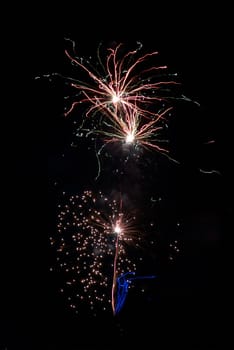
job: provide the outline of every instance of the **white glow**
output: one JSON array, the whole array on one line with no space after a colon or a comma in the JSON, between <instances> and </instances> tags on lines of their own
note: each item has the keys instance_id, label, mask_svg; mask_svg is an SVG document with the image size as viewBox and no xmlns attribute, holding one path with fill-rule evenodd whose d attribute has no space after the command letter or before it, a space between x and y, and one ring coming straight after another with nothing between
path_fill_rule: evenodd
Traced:
<instances>
[{"instance_id":1,"label":"white glow","mask_svg":"<svg viewBox=\"0 0 234 350\"><path fill-rule=\"evenodd\" d=\"M112 102L115 104L119 102L120 101L120 97L116 95L115 94L112 98Z\"/></svg>"},{"instance_id":2,"label":"white glow","mask_svg":"<svg viewBox=\"0 0 234 350\"><path fill-rule=\"evenodd\" d=\"M132 134L128 134L126 137L126 143L132 143L134 140L134 135Z\"/></svg>"},{"instance_id":3,"label":"white glow","mask_svg":"<svg viewBox=\"0 0 234 350\"><path fill-rule=\"evenodd\" d=\"M118 225L120 224L116 224L114 228L114 232L117 234L121 233L121 227Z\"/></svg>"}]
</instances>

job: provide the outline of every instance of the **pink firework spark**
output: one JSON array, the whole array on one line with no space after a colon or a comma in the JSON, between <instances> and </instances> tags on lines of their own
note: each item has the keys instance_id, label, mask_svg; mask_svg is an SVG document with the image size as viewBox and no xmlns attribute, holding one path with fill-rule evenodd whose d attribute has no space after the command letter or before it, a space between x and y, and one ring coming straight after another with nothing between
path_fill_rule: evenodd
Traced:
<instances>
[{"instance_id":1,"label":"pink firework spark","mask_svg":"<svg viewBox=\"0 0 234 350\"><path fill-rule=\"evenodd\" d=\"M158 144L162 141L157 137L163 128L159 123L163 118L165 121L165 116L173 107L169 107L163 111L159 113L155 114L154 118L149 120L144 118L138 113L137 109L133 110L126 109L126 112L123 117L120 117L114 113L110 113L108 121L102 123L102 128L93 130L93 133L100 134L104 136L104 143L123 142L127 144L133 144L140 145L148 149L152 149L162 153L166 153L169 151L164 147L162 147Z\"/></svg>"},{"instance_id":2,"label":"pink firework spark","mask_svg":"<svg viewBox=\"0 0 234 350\"><path fill-rule=\"evenodd\" d=\"M81 94L81 98L72 103L65 115L70 114L79 103L87 103L89 106L85 116L95 115L96 111L106 115L110 113L123 114L130 110L135 111L143 117L151 118L155 116L155 103L159 102L167 99L163 95L164 87L168 90L169 86L173 84L179 84L172 80L159 81L163 70L167 69L167 66L151 66L147 68L146 63L159 53L157 52L147 53L137 58L138 51L141 49L142 45L133 51L129 51L123 55L122 50L122 44L118 44L115 49L111 48L107 49L107 56L104 63L101 60L98 49L98 61L104 73L100 73L88 63L84 64L84 59L73 56L65 49L65 53L71 62L87 74L87 81L83 82L73 79L70 86L78 90Z\"/></svg>"}]
</instances>

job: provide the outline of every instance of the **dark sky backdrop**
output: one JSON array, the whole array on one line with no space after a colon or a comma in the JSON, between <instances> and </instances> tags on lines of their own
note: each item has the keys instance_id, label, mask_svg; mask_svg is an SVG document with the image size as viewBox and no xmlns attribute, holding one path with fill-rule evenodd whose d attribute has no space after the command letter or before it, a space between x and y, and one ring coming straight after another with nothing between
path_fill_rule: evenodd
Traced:
<instances>
[{"instance_id":1,"label":"dark sky backdrop","mask_svg":"<svg viewBox=\"0 0 234 350\"><path fill-rule=\"evenodd\" d=\"M18 213L12 221L12 227L22 225L20 233L13 229L14 244L12 249L14 260L9 275L9 291L10 303L4 323L5 338L4 343L5 349L49 349L54 350L97 349L101 348L112 349L129 344L131 349L136 344L143 344L145 349L153 348L164 349L174 346L189 349L213 349L215 344L224 342L223 327L225 287L223 248L223 239L229 235L232 209L231 154L229 140L230 125L226 89L228 47L227 43L228 29L220 23L221 18L225 23L225 14L217 9L205 13L203 8L191 7L171 8L166 3L164 8L142 3L136 4L132 13L119 3L93 9L83 5L58 18L54 12L45 28L42 15L24 37L25 49L21 51L25 58L24 63L29 73L29 85L25 93L24 108L20 111L15 130L16 149L13 158L13 176L17 194L12 206ZM65 306L57 291L57 282L48 271L51 260L51 252L48 245L48 238L54 224L57 191L67 188L76 190L83 186L94 170L92 162L82 172L80 166L88 160L69 148L72 130L69 123L65 123L61 114L63 107L63 89L61 85L44 81L33 81L33 77L44 73L60 71L64 64L64 36L74 39L84 54L94 54L100 40L123 42L140 40L148 51L158 50L162 61L178 74L183 84L184 94L200 102L201 107L189 106L181 113L177 114L170 127L171 144L175 156L180 159L181 165L177 166L161 159L155 173L145 173L151 180L153 192L161 195L164 201L159 210L159 219L163 234L170 235L177 221L182 222L181 239L181 253L171 266L162 257L159 283L145 296L133 295L118 321L108 317L92 320L87 317L75 317ZM220 174L206 174L199 172L199 168L219 170ZM203 141L215 140L215 144L204 146ZM60 157L62 153L66 154L65 158ZM56 180L59 187L53 186Z\"/></svg>"}]
</instances>

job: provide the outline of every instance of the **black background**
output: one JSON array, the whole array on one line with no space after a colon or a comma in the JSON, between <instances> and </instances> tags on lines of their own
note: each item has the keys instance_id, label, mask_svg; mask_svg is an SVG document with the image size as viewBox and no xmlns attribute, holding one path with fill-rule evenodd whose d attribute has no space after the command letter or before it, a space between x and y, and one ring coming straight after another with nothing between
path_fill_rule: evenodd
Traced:
<instances>
[{"instance_id":1,"label":"black background","mask_svg":"<svg viewBox=\"0 0 234 350\"><path fill-rule=\"evenodd\" d=\"M13 84L16 98L12 97L9 107L12 112L10 122L12 148L8 164L11 193L7 207L8 221L7 259L3 261L7 267L6 281L7 291L6 313L3 318L3 349L97 349L101 348L112 349L122 346L165 349L172 346L189 349L206 349L221 348L226 340L225 328L226 264L223 254L223 242L230 232L232 209L231 142L229 100L227 83L229 74L228 11L225 7L206 10L201 6L177 6L140 3L133 6L119 3L105 5L68 7L61 17L54 9L49 15L46 9L40 12L36 8L31 13L30 25L22 33L15 30L12 62L17 57L17 78ZM54 84L34 80L35 76L50 72L59 71L64 63L64 36L74 39L82 48L84 54L93 54L100 40L123 42L138 40L150 51L156 50L160 52L164 62L178 73L183 83L185 93L201 103L200 109L193 108L173 121L171 132L173 151L181 161L181 166L177 169L163 161L154 188L160 184L160 192L165 199L161 214L162 226L179 221L183 223L182 252L170 268L166 262L161 271L160 280L150 299L136 295L127 305L122 317L116 320L110 317L95 320L76 317L67 309L57 292L57 283L48 271L51 259L48 238L53 225L55 199L54 180L77 187L77 179L84 182L85 174L80 175L79 164L74 165L75 156L65 149L70 141L71 128L62 122L63 90ZM203 174L198 169L216 169L221 173ZM208 151L202 144L211 139L216 141ZM69 154L65 163L59 156L65 150Z\"/></svg>"}]
</instances>

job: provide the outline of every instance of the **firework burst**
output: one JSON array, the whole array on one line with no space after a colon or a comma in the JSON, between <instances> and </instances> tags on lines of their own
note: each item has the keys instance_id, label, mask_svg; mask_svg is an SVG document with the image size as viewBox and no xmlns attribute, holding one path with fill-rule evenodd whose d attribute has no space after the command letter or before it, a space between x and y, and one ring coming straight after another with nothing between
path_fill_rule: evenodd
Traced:
<instances>
[{"instance_id":1,"label":"firework burst","mask_svg":"<svg viewBox=\"0 0 234 350\"><path fill-rule=\"evenodd\" d=\"M65 284L60 290L68 296L69 306L77 311L77 306L81 300L90 305L91 309L95 312L102 310L108 310L108 304L112 304L113 313L116 305L115 298L116 280L118 276L124 273L136 270L136 263L129 255L129 246L139 247L142 236L135 228L136 217L124 214L121 201L112 200L100 192L95 196L92 191L84 191L82 195L71 196L59 206L57 232L54 236L50 238L51 244L55 249L57 254L57 263L55 269L64 274Z\"/></svg>"},{"instance_id":2,"label":"firework burst","mask_svg":"<svg viewBox=\"0 0 234 350\"><path fill-rule=\"evenodd\" d=\"M132 111L136 112L143 117L148 118L154 117L157 112L157 106L161 101L165 101L169 95L172 85L177 85L178 83L171 79L169 74L163 73L167 68L167 66L156 66L153 59L158 55L158 52L147 53L143 55L139 56L139 52L142 48L142 44L138 43L137 49L125 52L123 45L119 44L114 48L108 48L104 55L104 60L100 52L102 47L100 44L97 51L97 65L92 65L90 61L76 55L75 43L72 42L73 49L71 54L68 50L64 50L66 55L73 65L80 69L86 76L85 82L70 78L66 79L70 86L78 91L78 95L74 94L77 99L70 106L64 115L69 115L78 104L87 104L86 117L93 116L99 112L103 115L115 114L116 115L123 115L127 112Z\"/></svg>"},{"instance_id":3,"label":"firework burst","mask_svg":"<svg viewBox=\"0 0 234 350\"><path fill-rule=\"evenodd\" d=\"M119 118L118 116L112 114L112 119L102 122L102 129L97 128L89 129L85 130L90 134L94 134L101 135L101 136L105 145L106 144L115 142L119 142L127 144L134 144L149 149L153 149L159 152L163 153L167 153L169 151L164 147L160 146L160 142L166 141L160 139L160 131L164 128L160 124L161 120L165 121L165 117L172 108L170 107L165 110L156 114L151 120L147 120L143 119L141 115L138 114L137 110L127 110L123 118Z\"/></svg>"}]
</instances>

